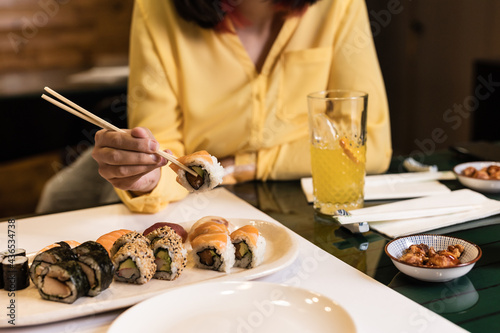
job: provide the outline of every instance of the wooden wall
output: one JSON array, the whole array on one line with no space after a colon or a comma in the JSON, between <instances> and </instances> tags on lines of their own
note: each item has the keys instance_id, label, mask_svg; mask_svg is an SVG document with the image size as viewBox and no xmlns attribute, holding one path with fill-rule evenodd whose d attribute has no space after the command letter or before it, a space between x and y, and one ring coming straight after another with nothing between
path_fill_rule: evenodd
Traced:
<instances>
[{"instance_id":1,"label":"wooden wall","mask_svg":"<svg viewBox=\"0 0 500 333\"><path fill-rule=\"evenodd\" d=\"M497 17L500 12L500 1L496 0L471 1L467 0L442 0L438 1L418 0L409 1L389 0L366 0L382 71L384 75L390 107L394 150L396 154L426 155L437 149L446 149L454 144L470 140L474 136L472 123L476 113L470 102L475 96L477 76L474 69L479 60L500 61L500 22Z\"/></svg>"},{"instance_id":2,"label":"wooden wall","mask_svg":"<svg viewBox=\"0 0 500 333\"><path fill-rule=\"evenodd\" d=\"M134 0L0 0L0 73L55 69L74 69L91 67L97 64L126 64L131 14Z\"/></svg>"}]
</instances>

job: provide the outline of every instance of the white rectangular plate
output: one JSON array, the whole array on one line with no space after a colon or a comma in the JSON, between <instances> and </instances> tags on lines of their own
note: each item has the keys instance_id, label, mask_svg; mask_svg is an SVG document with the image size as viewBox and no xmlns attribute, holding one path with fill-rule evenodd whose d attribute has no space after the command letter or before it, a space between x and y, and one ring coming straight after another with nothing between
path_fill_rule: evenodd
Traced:
<instances>
[{"instance_id":1,"label":"white rectangular plate","mask_svg":"<svg viewBox=\"0 0 500 333\"><path fill-rule=\"evenodd\" d=\"M96 297L83 297L71 304L67 304L43 300L32 283L28 288L15 292L16 320L16 326L36 325L64 320L103 312L130 306L168 290L207 281L238 281L255 279L276 272L290 265L298 255L298 245L295 236L284 227L276 223L257 220L232 218L228 220L237 228L247 224L251 224L257 227L266 240L267 245L263 263L257 267L250 269L232 268L230 273L225 273L195 268L193 263L189 261L186 268L180 277L174 281L166 281L153 279L144 285L136 285L118 282L114 281L109 288ZM9 318L7 311L0 311L0 327L7 327ZM0 289L0 304L7 305L12 297L8 297L8 292ZM195 221L180 223L187 231Z\"/></svg>"}]
</instances>

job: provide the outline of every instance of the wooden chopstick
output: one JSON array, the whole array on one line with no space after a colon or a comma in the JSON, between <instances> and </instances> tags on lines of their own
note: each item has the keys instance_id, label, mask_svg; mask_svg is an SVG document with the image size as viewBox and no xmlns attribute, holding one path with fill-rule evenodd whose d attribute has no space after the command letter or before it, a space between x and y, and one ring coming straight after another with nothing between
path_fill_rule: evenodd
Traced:
<instances>
[{"instance_id":1,"label":"wooden chopstick","mask_svg":"<svg viewBox=\"0 0 500 333\"><path fill-rule=\"evenodd\" d=\"M44 90L56 97L69 105L66 105L44 94L43 93L41 97L47 101L72 114L97 126L104 129L115 131L122 133L126 133L127 132L119 128L99 117L81 107L48 87L45 87ZM196 172L178 161L176 157L163 151L159 148L155 153L163 157L172 163L176 165L194 176L199 176Z\"/></svg>"}]
</instances>

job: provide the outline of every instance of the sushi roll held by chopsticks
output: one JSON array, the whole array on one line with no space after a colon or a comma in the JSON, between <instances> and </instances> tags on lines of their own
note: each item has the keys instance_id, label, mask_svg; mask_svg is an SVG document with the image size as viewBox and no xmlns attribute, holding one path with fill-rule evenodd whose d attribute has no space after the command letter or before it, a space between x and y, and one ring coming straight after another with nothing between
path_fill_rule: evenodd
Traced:
<instances>
[{"instance_id":1,"label":"sushi roll held by chopsticks","mask_svg":"<svg viewBox=\"0 0 500 333\"><path fill-rule=\"evenodd\" d=\"M225 172L223 167L221 166L216 157L212 156L207 151L201 151L178 158L178 161L196 172L197 176L192 175L174 164L170 164L170 168L177 173L177 181L190 192L201 192L210 190L214 188L222 182Z\"/></svg>"}]
</instances>

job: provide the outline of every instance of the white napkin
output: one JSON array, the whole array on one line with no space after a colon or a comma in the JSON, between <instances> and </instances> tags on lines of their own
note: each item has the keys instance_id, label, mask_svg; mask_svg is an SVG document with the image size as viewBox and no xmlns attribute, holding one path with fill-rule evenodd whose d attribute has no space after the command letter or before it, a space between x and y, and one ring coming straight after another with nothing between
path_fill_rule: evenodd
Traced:
<instances>
[{"instance_id":1,"label":"white napkin","mask_svg":"<svg viewBox=\"0 0 500 333\"><path fill-rule=\"evenodd\" d=\"M453 172L445 171L447 172L427 172L411 173L395 174L373 175L366 176L365 181L365 190L364 201L372 200L399 199L413 198L440 194L449 193L450 189L437 180L455 179ZM301 186L308 202L313 202L313 189L312 178L301 178Z\"/></svg>"},{"instance_id":2,"label":"white napkin","mask_svg":"<svg viewBox=\"0 0 500 333\"><path fill-rule=\"evenodd\" d=\"M382 213L387 214L388 220L379 222L369 222L371 228L390 237L397 237L410 234L419 233L452 225L483 218L494 215L500 214L500 201L490 199L479 193L468 189L462 189L446 194L401 201L352 211L352 215L365 215ZM397 212L406 211L409 213L417 211L429 211L443 209L464 208L471 208L452 213L441 213L435 216L391 220L390 212Z\"/></svg>"}]
</instances>

